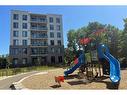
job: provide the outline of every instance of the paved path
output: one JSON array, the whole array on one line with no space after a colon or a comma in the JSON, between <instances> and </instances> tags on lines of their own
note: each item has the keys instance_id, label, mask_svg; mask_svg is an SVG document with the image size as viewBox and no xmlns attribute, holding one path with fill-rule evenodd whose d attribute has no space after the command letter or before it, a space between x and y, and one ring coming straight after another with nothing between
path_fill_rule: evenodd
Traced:
<instances>
[{"instance_id":1,"label":"paved path","mask_svg":"<svg viewBox=\"0 0 127 95\"><path fill-rule=\"evenodd\" d=\"M9 90L11 85L13 82L17 82L23 78L30 75L37 73L39 72L37 71L33 71L31 72L30 72L22 74L15 75L11 77L6 78L2 80L0 80L0 89L5 89Z\"/></svg>"}]
</instances>

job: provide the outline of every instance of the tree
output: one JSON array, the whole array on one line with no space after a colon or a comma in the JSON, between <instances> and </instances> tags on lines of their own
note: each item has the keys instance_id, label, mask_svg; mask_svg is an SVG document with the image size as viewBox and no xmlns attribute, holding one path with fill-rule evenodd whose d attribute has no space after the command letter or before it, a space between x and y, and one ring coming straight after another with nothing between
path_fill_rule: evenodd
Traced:
<instances>
[{"instance_id":1,"label":"tree","mask_svg":"<svg viewBox=\"0 0 127 95\"><path fill-rule=\"evenodd\" d=\"M113 26L109 24L108 24L106 28L107 30L107 43L106 43L109 47L111 54L115 56L117 59L119 54L118 51L119 46L120 42L119 44L120 39L119 41L119 35L121 32L119 29L114 26ZM105 37L105 39L106 39L106 38Z\"/></svg>"},{"instance_id":2,"label":"tree","mask_svg":"<svg viewBox=\"0 0 127 95\"><path fill-rule=\"evenodd\" d=\"M79 39L84 38L90 37L90 38L94 39L96 43L102 43L107 44L110 49L111 53L116 57L119 57L119 48L122 48L120 47L123 42L124 42L124 45L126 45L127 46L125 43L126 43L127 43L125 39L127 37L123 37L123 41L121 41L121 37L122 31L120 30L116 27L112 25L108 24L109 25L98 23L100 22L91 22L86 26L84 26L76 30L73 29L69 30L67 35L68 41L68 49L73 49L73 54L74 54L78 53L76 52L78 49L79 48L83 46L83 44L82 46L79 42ZM97 30L101 30L104 29L105 31L106 32L102 32L98 35L95 35L95 32L99 31ZM125 46L122 45L124 48ZM127 31L126 28L125 30ZM127 24L126 25L127 27Z\"/></svg>"},{"instance_id":3,"label":"tree","mask_svg":"<svg viewBox=\"0 0 127 95\"><path fill-rule=\"evenodd\" d=\"M74 57L73 56L74 54L72 50L68 48L67 47L64 51L64 61L67 66L70 66L71 62L75 59L73 59Z\"/></svg>"},{"instance_id":4,"label":"tree","mask_svg":"<svg viewBox=\"0 0 127 95\"><path fill-rule=\"evenodd\" d=\"M9 67L12 63L13 62L13 58L9 55L7 55L6 58L7 61L6 68L10 69L9 68Z\"/></svg>"},{"instance_id":5,"label":"tree","mask_svg":"<svg viewBox=\"0 0 127 95\"><path fill-rule=\"evenodd\" d=\"M7 63L6 56L2 55L0 58L0 68L5 68Z\"/></svg>"},{"instance_id":6,"label":"tree","mask_svg":"<svg viewBox=\"0 0 127 95\"><path fill-rule=\"evenodd\" d=\"M67 35L68 41L68 45L67 45L69 49L73 49L73 53L75 53L77 49L76 44L76 34L75 30L69 30Z\"/></svg>"},{"instance_id":7,"label":"tree","mask_svg":"<svg viewBox=\"0 0 127 95\"><path fill-rule=\"evenodd\" d=\"M124 25L124 29L121 36L121 44L122 48L121 53L122 51L123 58L126 62L127 64L127 40L126 42L127 36L127 18L123 19L123 20L125 24Z\"/></svg>"}]
</instances>

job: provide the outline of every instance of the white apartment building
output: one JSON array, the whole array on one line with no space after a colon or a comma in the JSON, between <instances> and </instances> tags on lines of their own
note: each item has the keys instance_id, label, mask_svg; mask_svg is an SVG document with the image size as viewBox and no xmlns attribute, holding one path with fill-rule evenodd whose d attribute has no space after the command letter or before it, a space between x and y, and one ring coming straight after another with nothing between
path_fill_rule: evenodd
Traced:
<instances>
[{"instance_id":1,"label":"white apartment building","mask_svg":"<svg viewBox=\"0 0 127 95\"><path fill-rule=\"evenodd\" d=\"M10 43L10 55L12 56L14 65L19 65L17 66L24 65L34 65L38 64L38 61L41 65L48 64L56 64L63 63L64 52L63 37L63 30L62 19L62 15L52 14L39 14L33 13L26 11L12 10L11 13L11 24Z\"/></svg>"}]
</instances>

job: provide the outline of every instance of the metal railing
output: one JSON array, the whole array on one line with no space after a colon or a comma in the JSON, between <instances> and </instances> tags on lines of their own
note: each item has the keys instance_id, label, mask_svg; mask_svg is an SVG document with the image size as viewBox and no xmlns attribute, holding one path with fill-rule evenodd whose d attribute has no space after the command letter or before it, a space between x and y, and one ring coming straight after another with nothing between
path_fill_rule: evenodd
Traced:
<instances>
[{"instance_id":1,"label":"metal railing","mask_svg":"<svg viewBox=\"0 0 127 95\"><path fill-rule=\"evenodd\" d=\"M47 23L47 19L31 19L31 21L35 22L39 23L37 22L43 23Z\"/></svg>"},{"instance_id":2,"label":"metal railing","mask_svg":"<svg viewBox=\"0 0 127 95\"><path fill-rule=\"evenodd\" d=\"M32 27L29 29L36 30L41 30L39 31L43 30L47 30L47 27L43 28L45 27Z\"/></svg>"}]
</instances>

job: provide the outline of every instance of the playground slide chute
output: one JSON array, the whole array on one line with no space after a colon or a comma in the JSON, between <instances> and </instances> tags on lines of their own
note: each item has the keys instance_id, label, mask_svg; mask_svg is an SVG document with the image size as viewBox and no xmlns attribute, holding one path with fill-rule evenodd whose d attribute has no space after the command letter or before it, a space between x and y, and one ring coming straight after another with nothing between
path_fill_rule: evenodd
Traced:
<instances>
[{"instance_id":1,"label":"playground slide chute","mask_svg":"<svg viewBox=\"0 0 127 95\"><path fill-rule=\"evenodd\" d=\"M78 58L78 63L68 70L64 72L65 76L67 76L67 75L72 73L78 68L82 65L80 64L84 64L85 62L84 58L84 54L81 54Z\"/></svg>"},{"instance_id":2,"label":"playground slide chute","mask_svg":"<svg viewBox=\"0 0 127 95\"><path fill-rule=\"evenodd\" d=\"M107 47L103 44L99 45L98 51L99 57L100 58L105 58L110 64L110 80L114 83L115 83L119 82L121 78L120 77L120 65L119 61L110 54L109 51L108 47Z\"/></svg>"}]
</instances>

